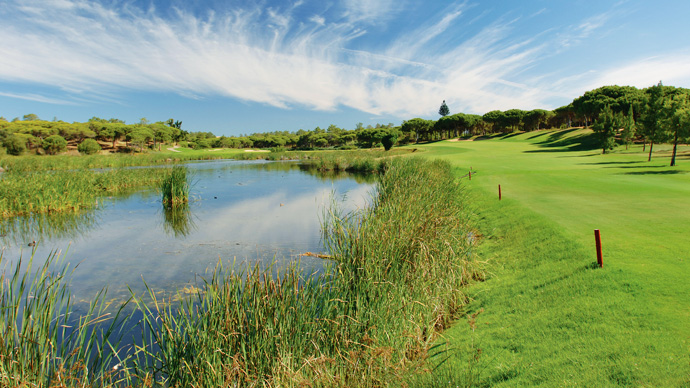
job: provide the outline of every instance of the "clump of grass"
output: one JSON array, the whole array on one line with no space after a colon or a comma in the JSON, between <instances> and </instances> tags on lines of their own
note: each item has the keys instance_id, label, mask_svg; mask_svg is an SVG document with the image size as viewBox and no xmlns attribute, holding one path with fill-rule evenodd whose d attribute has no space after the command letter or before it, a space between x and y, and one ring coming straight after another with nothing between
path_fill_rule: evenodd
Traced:
<instances>
[{"instance_id":1,"label":"clump of grass","mask_svg":"<svg viewBox=\"0 0 690 388\"><path fill-rule=\"evenodd\" d=\"M161 182L160 188L162 193L162 201L165 206L174 206L179 204L188 203L190 185L187 178L187 171L186 167L180 166L176 166L169 170L169 171Z\"/></svg>"},{"instance_id":2,"label":"clump of grass","mask_svg":"<svg viewBox=\"0 0 690 388\"><path fill-rule=\"evenodd\" d=\"M0 360L0 386L45 387L108 386L117 384L118 380L112 369L118 356L114 350L119 346L120 335L116 329L124 324L119 312L114 317L104 313L105 305L104 301L105 291L99 293L84 315L78 317L73 314L73 305L69 291L69 269L58 254L53 254L32 273L33 255L27 264L19 260L14 265L14 271L4 270L0 276ZM97 328L106 318L112 322L109 326ZM0 256L0 263L5 264L4 259Z\"/></svg>"}]
</instances>

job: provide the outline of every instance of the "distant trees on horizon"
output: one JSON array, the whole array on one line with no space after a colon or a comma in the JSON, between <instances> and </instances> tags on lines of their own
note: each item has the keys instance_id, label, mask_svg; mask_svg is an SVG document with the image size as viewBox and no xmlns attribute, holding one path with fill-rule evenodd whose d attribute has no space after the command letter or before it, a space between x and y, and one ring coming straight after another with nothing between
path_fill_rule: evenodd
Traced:
<instances>
[{"instance_id":1,"label":"distant trees on horizon","mask_svg":"<svg viewBox=\"0 0 690 388\"><path fill-rule=\"evenodd\" d=\"M616 145L614 139L618 137L626 147L635 140L643 140L645 147L649 144L650 158L654 144L669 142L674 144L674 164L676 147L679 142L687 142L690 137L690 90L660 84L643 89L627 86L605 86L589 91L576 98L569 104L552 110L536 109L528 111L516 109L490 111L482 115L463 113L452 114L444 100L438 112L441 116L437 121L417 118L406 120L398 127L391 123L364 127L362 123L357 123L354 129L346 129L331 125L324 129L319 127L309 130L264 132L238 136L217 136L210 132L189 132L182 129L182 121L171 119L151 123L145 117L135 124L126 124L123 120L93 117L85 123L41 120L36 114L23 115L23 120L16 118L10 122L0 116L0 141L9 154L21 154L25 149L48 153L44 145L46 139L51 138L51 144L59 141L54 136L62 137L68 144L75 146L89 139L111 143L110 149L115 149L118 142L124 141L128 150L158 149L163 144L177 143L197 149L212 148L283 148L287 149L350 148L370 148L384 145L387 149L396 144L447 139L456 137L486 135L519 131L531 131L549 128L592 127L604 153ZM95 148L92 142L88 147L81 147L91 153ZM61 147L51 146L49 153Z\"/></svg>"}]
</instances>

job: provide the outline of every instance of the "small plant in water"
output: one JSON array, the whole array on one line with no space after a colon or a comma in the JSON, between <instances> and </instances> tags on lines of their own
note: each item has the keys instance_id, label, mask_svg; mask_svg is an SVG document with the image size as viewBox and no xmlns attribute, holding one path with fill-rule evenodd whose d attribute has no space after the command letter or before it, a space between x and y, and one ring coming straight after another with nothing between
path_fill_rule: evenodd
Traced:
<instances>
[{"instance_id":1,"label":"small plant in water","mask_svg":"<svg viewBox=\"0 0 690 388\"><path fill-rule=\"evenodd\" d=\"M189 190L189 183L187 179L187 171L185 167L179 166L174 166L163 180L161 184L162 198L163 205L170 206L188 202Z\"/></svg>"}]
</instances>

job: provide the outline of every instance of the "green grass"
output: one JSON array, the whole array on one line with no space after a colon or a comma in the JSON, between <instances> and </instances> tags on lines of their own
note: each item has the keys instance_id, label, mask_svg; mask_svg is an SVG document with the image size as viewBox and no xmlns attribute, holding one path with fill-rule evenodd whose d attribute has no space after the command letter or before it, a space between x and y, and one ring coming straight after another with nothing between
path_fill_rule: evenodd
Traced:
<instances>
[{"instance_id":1,"label":"green grass","mask_svg":"<svg viewBox=\"0 0 690 388\"><path fill-rule=\"evenodd\" d=\"M0 217L10 217L41 213L76 212L86 209L93 209L102 197L127 193L133 190L158 184L164 176L159 169L117 169L103 172L98 172L90 170L72 171L46 171L28 172L10 171L3 174L0 180Z\"/></svg>"},{"instance_id":2,"label":"green grass","mask_svg":"<svg viewBox=\"0 0 690 388\"><path fill-rule=\"evenodd\" d=\"M118 311L114 316L105 313L105 291L96 295L87 312L79 317L73 314L73 303L69 290L69 278L71 270L64 262L64 258L54 254L33 271L33 254L27 262L17 261L13 269L4 267L0 277L0 387L53 387L108 386L117 382L118 378L112 372L115 356L111 350L118 347L121 336L117 329L123 322ZM107 320L111 325L97 326ZM7 264L0 255L0 265Z\"/></svg>"},{"instance_id":3,"label":"green grass","mask_svg":"<svg viewBox=\"0 0 690 388\"><path fill-rule=\"evenodd\" d=\"M208 150L194 150L186 148L177 148L178 152L164 150L156 153L156 151L138 154L87 155L26 155L22 156L0 155L0 167L10 171L20 172L54 170L70 170L104 168L115 168L135 166L147 166L198 160L231 159L244 154L244 150L238 149L224 149L216 151Z\"/></svg>"},{"instance_id":4,"label":"green grass","mask_svg":"<svg viewBox=\"0 0 690 388\"><path fill-rule=\"evenodd\" d=\"M362 149L346 151L331 150L315 151L289 151L269 152L261 150L227 149L214 149L196 150L180 147L175 152L166 150L132 154L90 155L26 155L20 156L0 155L0 167L8 171L21 172L31 172L51 170L72 170L102 168L115 168L137 166L146 166L177 163L195 160L233 159L240 160L301 160L305 161L314 160L322 160L326 161L324 166L330 170L334 167L333 161L339 160L345 169L351 160L387 157L415 152L408 148L396 148L390 151L385 151L381 149Z\"/></svg>"},{"instance_id":5,"label":"green grass","mask_svg":"<svg viewBox=\"0 0 690 388\"><path fill-rule=\"evenodd\" d=\"M171 207L188 202L190 186L188 179L186 166L175 166L166 173L161 182L160 187L162 195L162 203L166 206Z\"/></svg>"},{"instance_id":6,"label":"green grass","mask_svg":"<svg viewBox=\"0 0 690 388\"><path fill-rule=\"evenodd\" d=\"M466 314L478 314L473 326L462 320L445 335L432 359L440 365L429 386L690 386L690 266L690 207L690 150L684 146L677 167L669 167L669 146L656 147L651 163L639 145L605 155L593 147L588 130L534 132L471 142L440 142L424 146L429 151L426 155L451 161L461 176L473 169L472 181L463 178L474 207L479 230L484 234L480 253L489 263L489 280L471 289L473 301ZM601 229L605 268L594 269L595 256L593 229ZM503 201L498 202L497 187L502 186Z\"/></svg>"}]
</instances>

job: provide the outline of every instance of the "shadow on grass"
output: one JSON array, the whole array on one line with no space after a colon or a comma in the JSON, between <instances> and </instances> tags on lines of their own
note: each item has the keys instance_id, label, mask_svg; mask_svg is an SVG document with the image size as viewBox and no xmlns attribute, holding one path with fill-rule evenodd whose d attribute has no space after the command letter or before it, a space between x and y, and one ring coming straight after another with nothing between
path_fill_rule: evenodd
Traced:
<instances>
[{"instance_id":1,"label":"shadow on grass","mask_svg":"<svg viewBox=\"0 0 690 388\"><path fill-rule=\"evenodd\" d=\"M569 278L582 271L594 269L598 269L600 267L596 261L591 263L584 266L575 268L574 270L557 277L550 279L538 284L534 285L532 289L537 290L549 286Z\"/></svg>"},{"instance_id":2,"label":"shadow on grass","mask_svg":"<svg viewBox=\"0 0 690 388\"><path fill-rule=\"evenodd\" d=\"M439 140L431 140L419 141L415 143L409 143L411 144L426 145L438 143L448 140L449 139L443 139Z\"/></svg>"},{"instance_id":3,"label":"shadow on grass","mask_svg":"<svg viewBox=\"0 0 690 388\"><path fill-rule=\"evenodd\" d=\"M602 168L606 168L613 169L611 168L626 169L630 169L649 168L664 168L669 166L663 165L661 166L606 166Z\"/></svg>"},{"instance_id":4,"label":"shadow on grass","mask_svg":"<svg viewBox=\"0 0 690 388\"><path fill-rule=\"evenodd\" d=\"M583 163L577 163L580 165L618 165L631 164L635 164L646 163L646 161L611 161L607 162L603 162Z\"/></svg>"},{"instance_id":5,"label":"shadow on grass","mask_svg":"<svg viewBox=\"0 0 690 388\"><path fill-rule=\"evenodd\" d=\"M535 135L528 137L527 140L529 140L544 136L550 133L551 132L546 131L546 132L539 133Z\"/></svg>"},{"instance_id":6,"label":"shadow on grass","mask_svg":"<svg viewBox=\"0 0 690 388\"><path fill-rule=\"evenodd\" d=\"M687 174L688 172L689 171L672 170L668 170L666 171L646 171L628 172L624 174L629 175L670 175L683 174Z\"/></svg>"},{"instance_id":7,"label":"shadow on grass","mask_svg":"<svg viewBox=\"0 0 690 388\"><path fill-rule=\"evenodd\" d=\"M560 152L585 151L594 150L599 148L598 141L594 133L588 133L572 136L566 136L573 132L582 129L580 128L573 128L571 129L563 130L552 133L543 140L536 143L535 144L543 149L539 150L534 150L524 151L525 153L546 152Z\"/></svg>"},{"instance_id":8,"label":"shadow on grass","mask_svg":"<svg viewBox=\"0 0 690 388\"><path fill-rule=\"evenodd\" d=\"M513 132L505 134L499 137L500 140L502 140L514 137L519 135L524 134L524 132L516 131L517 132Z\"/></svg>"},{"instance_id":9,"label":"shadow on grass","mask_svg":"<svg viewBox=\"0 0 690 388\"><path fill-rule=\"evenodd\" d=\"M493 135L479 135L481 136L477 136L473 141L491 140L492 139L497 138L497 136Z\"/></svg>"}]
</instances>

